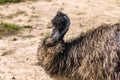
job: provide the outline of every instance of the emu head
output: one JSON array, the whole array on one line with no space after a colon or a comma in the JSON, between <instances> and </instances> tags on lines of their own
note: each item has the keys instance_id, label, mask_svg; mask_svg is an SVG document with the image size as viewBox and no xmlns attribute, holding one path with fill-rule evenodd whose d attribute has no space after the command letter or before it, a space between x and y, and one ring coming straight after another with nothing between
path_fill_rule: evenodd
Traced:
<instances>
[{"instance_id":1,"label":"emu head","mask_svg":"<svg viewBox=\"0 0 120 80\"><path fill-rule=\"evenodd\" d=\"M59 11L58 11L56 15L52 20L52 22L51 20L53 27L54 25L54 28L51 35L52 38L56 39L56 41L63 40L63 38L66 33L67 32L70 25L70 21L69 17L65 14Z\"/></svg>"}]
</instances>

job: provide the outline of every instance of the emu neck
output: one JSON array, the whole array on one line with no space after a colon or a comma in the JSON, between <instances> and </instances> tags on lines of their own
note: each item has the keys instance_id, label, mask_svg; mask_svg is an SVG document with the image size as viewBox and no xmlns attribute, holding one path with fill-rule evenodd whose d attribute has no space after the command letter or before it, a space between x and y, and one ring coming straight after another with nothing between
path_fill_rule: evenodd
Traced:
<instances>
[{"instance_id":1,"label":"emu neck","mask_svg":"<svg viewBox=\"0 0 120 80\"><path fill-rule=\"evenodd\" d=\"M74 41L69 42L61 43L64 45L62 47L66 48L61 51L61 52L53 54L55 55L51 61L51 62L48 63L49 67L47 65L46 69L47 73L51 75L52 76L58 75L61 76L65 76L70 77L71 75L75 75L72 73L76 71L76 70L80 65L81 55L79 53L75 53L74 50L71 49L74 48L76 50L81 50L76 48L79 47L72 44L74 44ZM82 38L82 37L78 39L79 40L83 39ZM77 42L76 45L78 44Z\"/></svg>"}]
</instances>

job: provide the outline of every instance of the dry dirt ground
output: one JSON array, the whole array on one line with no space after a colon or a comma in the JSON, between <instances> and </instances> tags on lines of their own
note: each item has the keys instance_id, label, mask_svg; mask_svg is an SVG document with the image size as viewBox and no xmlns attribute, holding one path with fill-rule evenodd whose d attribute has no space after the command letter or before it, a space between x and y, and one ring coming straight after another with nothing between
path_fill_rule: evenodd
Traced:
<instances>
[{"instance_id":1,"label":"dry dirt ground","mask_svg":"<svg viewBox=\"0 0 120 80\"><path fill-rule=\"evenodd\" d=\"M54 16L59 9L60 9L70 17L71 21L71 25L69 30L66 36L65 35L65 39L69 39L78 36L81 32L85 32L90 29L98 26L104 23L113 23L120 22L120 0L50 0L41 0L43 1L40 0L36 1L29 1L17 3L13 4L14 3L8 4L0 5L0 23L2 22L6 22L13 23L24 26L32 26L32 28L27 28L21 31L17 36L13 36L1 37L0 40L0 80L51 80L49 77L42 68L38 65L38 61L36 55L37 49L39 44L43 38L44 37L49 34L52 29L51 26L50 21ZM16 38L18 40L13 40Z\"/></svg>"}]
</instances>

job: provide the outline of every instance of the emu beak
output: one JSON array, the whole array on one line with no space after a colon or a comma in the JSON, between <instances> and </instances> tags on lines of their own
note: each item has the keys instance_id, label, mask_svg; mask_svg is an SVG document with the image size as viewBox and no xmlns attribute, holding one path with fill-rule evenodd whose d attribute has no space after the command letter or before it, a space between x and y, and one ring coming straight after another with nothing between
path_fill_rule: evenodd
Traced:
<instances>
[{"instance_id":1,"label":"emu beak","mask_svg":"<svg viewBox=\"0 0 120 80\"><path fill-rule=\"evenodd\" d=\"M57 28L54 28L50 37L55 38L53 39L58 40L60 36L60 34Z\"/></svg>"},{"instance_id":2,"label":"emu beak","mask_svg":"<svg viewBox=\"0 0 120 80\"><path fill-rule=\"evenodd\" d=\"M62 40L65 34L68 30L68 27L64 27L66 28L61 32L58 32L60 31L55 28L54 29L51 36L53 38L57 41L60 40Z\"/></svg>"},{"instance_id":3,"label":"emu beak","mask_svg":"<svg viewBox=\"0 0 120 80\"><path fill-rule=\"evenodd\" d=\"M56 40L59 40L60 36L60 35L59 31L56 31L53 35L52 37Z\"/></svg>"}]
</instances>

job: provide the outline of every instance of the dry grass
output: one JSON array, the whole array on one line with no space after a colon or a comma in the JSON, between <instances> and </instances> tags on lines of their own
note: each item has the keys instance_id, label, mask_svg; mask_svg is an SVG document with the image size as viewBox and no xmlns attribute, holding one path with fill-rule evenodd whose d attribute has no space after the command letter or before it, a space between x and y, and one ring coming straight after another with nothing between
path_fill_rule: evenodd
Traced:
<instances>
[{"instance_id":1,"label":"dry grass","mask_svg":"<svg viewBox=\"0 0 120 80\"><path fill-rule=\"evenodd\" d=\"M23 39L35 37L32 35L26 35L21 37L23 38Z\"/></svg>"}]
</instances>

